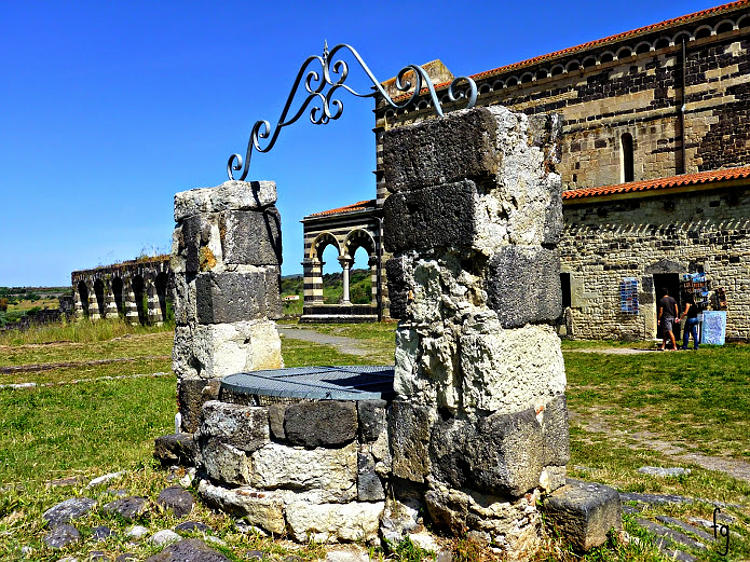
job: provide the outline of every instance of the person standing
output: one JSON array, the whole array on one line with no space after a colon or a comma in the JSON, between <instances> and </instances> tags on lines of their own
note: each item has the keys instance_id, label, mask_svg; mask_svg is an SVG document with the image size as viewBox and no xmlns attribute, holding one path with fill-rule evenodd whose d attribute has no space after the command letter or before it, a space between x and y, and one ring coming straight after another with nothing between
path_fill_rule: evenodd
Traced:
<instances>
[{"instance_id":1,"label":"person standing","mask_svg":"<svg viewBox=\"0 0 750 562\"><path fill-rule=\"evenodd\" d=\"M665 288L661 290L662 297L659 302L659 313L658 318L662 331L663 341L660 350L665 351L667 340L671 340L672 350L676 350L677 348L674 332L674 323L679 314L677 303L669 294L668 290Z\"/></svg>"},{"instance_id":2,"label":"person standing","mask_svg":"<svg viewBox=\"0 0 750 562\"><path fill-rule=\"evenodd\" d=\"M692 334L694 350L697 350L699 346L698 339L698 308L691 292L686 295L685 308L680 318L680 319L688 317L684 329L683 344L681 349L685 350L688 348L689 336Z\"/></svg>"}]
</instances>

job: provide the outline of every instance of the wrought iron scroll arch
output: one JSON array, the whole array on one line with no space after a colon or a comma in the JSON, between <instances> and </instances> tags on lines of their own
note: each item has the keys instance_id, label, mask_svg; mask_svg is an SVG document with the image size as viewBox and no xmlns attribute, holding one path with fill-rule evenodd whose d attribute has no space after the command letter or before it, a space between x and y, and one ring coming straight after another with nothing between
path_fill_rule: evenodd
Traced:
<instances>
[{"instance_id":1,"label":"wrought iron scroll arch","mask_svg":"<svg viewBox=\"0 0 750 562\"><path fill-rule=\"evenodd\" d=\"M227 163L227 173L230 180L245 180L248 174L253 151L262 153L269 152L275 144L282 129L300 119L310 105L314 104L309 113L311 123L319 125L338 119L343 113L344 103L335 96L340 88L358 98L372 98L380 95L387 104L396 109L403 109L414 103L426 87L432 102L432 106L438 116L442 117L444 113L433 84L425 70L420 65L408 65L400 70L396 77L395 86L398 91L407 92L414 86L413 92L404 101L396 102L386 91L359 54L352 46L344 43L336 45L329 51L326 43L322 56L316 55L309 56L300 67L279 119L274 127L266 120L256 121L252 129L244 158L238 153L231 154ZM470 77L463 76L453 79L448 88L448 99L452 102L467 98L466 108L475 107L477 96L477 85ZM348 51L374 86L367 92L359 92L345 83L349 75L349 65L344 59L335 57L341 51ZM297 110L290 117L290 111L301 83L308 94ZM415 84L405 78L411 72ZM234 172L241 171L240 177L234 178ZM261 143L262 139L268 139L264 147ZM463 89L458 87L465 82Z\"/></svg>"}]
</instances>

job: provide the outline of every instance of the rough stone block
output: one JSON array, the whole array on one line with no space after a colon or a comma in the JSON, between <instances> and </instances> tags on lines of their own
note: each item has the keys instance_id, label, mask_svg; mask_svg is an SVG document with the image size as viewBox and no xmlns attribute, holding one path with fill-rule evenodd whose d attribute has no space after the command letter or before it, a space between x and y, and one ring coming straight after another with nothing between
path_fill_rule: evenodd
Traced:
<instances>
[{"instance_id":1,"label":"rough stone block","mask_svg":"<svg viewBox=\"0 0 750 562\"><path fill-rule=\"evenodd\" d=\"M200 435L202 439L208 438L220 441L246 452L255 451L270 441L269 419L267 409L262 407L243 406L216 401L209 401L203 405Z\"/></svg>"},{"instance_id":2,"label":"rough stone block","mask_svg":"<svg viewBox=\"0 0 750 562\"><path fill-rule=\"evenodd\" d=\"M496 311L503 328L517 327L532 323L554 322L562 313L559 257L558 252L539 247L529 247L507 246L500 249L490 260L486 286L489 306Z\"/></svg>"},{"instance_id":3,"label":"rough stone block","mask_svg":"<svg viewBox=\"0 0 750 562\"><path fill-rule=\"evenodd\" d=\"M258 210L275 203L277 199L275 182L269 181L259 181L247 182L230 180L218 186L210 188L199 188L177 193L175 195L174 215L175 221L179 223L188 217L195 215L214 213L227 210Z\"/></svg>"},{"instance_id":4,"label":"rough stone block","mask_svg":"<svg viewBox=\"0 0 750 562\"><path fill-rule=\"evenodd\" d=\"M196 279L197 320L203 324L232 323L265 317L272 318L279 318L281 314L279 275L277 267L250 273L200 273Z\"/></svg>"},{"instance_id":5,"label":"rough stone block","mask_svg":"<svg viewBox=\"0 0 750 562\"><path fill-rule=\"evenodd\" d=\"M282 265L281 217L275 206L262 211L229 211L222 214L220 220L220 229L224 263L229 264L264 265Z\"/></svg>"},{"instance_id":6,"label":"rough stone block","mask_svg":"<svg viewBox=\"0 0 750 562\"><path fill-rule=\"evenodd\" d=\"M355 442L340 449L304 449L290 447L275 443L271 443L251 454L252 465L250 484L257 488L268 489L314 490L319 493L322 501L337 502L350 501L356 498L357 458L357 450Z\"/></svg>"},{"instance_id":7,"label":"rough stone block","mask_svg":"<svg viewBox=\"0 0 750 562\"><path fill-rule=\"evenodd\" d=\"M313 504L300 501L287 505L286 510L287 521L292 534L296 541L306 543L311 540L323 543L332 543L341 541L354 542L373 542L377 540L380 517L384 508L384 502L369 503L361 502L353 502L345 504Z\"/></svg>"},{"instance_id":8,"label":"rough stone block","mask_svg":"<svg viewBox=\"0 0 750 562\"><path fill-rule=\"evenodd\" d=\"M389 421L389 431L391 438L393 457L393 475L414 482L423 482L430 469L430 458L428 452L428 446L430 439L431 429L435 421L435 413L430 409L413 404L405 400L396 400L392 403Z\"/></svg>"},{"instance_id":9,"label":"rough stone block","mask_svg":"<svg viewBox=\"0 0 750 562\"><path fill-rule=\"evenodd\" d=\"M386 186L392 193L418 189L438 184L458 181L466 178L473 179L489 178L496 174L499 166L499 159L495 146L498 124L494 116L488 109L481 108L472 110L450 112L444 118L428 120L413 126L391 129L383 134L383 155Z\"/></svg>"},{"instance_id":10,"label":"rough stone block","mask_svg":"<svg viewBox=\"0 0 750 562\"><path fill-rule=\"evenodd\" d=\"M240 486L250 484L251 476L251 466L250 461L245 452L216 440L200 441L203 467L210 479L232 486Z\"/></svg>"},{"instance_id":11,"label":"rough stone block","mask_svg":"<svg viewBox=\"0 0 750 562\"><path fill-rule=\"evenodd\" d=\"M357 409L359 428L359 437L362 442L372 442L377 440L386 427L386 408L388 403L384 400L363 400L357 402Z\"/></svg>"},{"instance_id":12,"label":"rough stone block","mask_svg":"<svg viewBox=\"0 0 750 562\"><path fill-rule=\"evenodd\" d=\"M555 397L545 405L542 415L542 430L544 446L544 461L546 465L564 466L569 462L570 456L569 433L569 418L568 414L566 397L564 394Z\"/></svg>"},{"instance_id":13,"label":"rough stone block","mask_svg":"<svg viewBox=\"0 0 750 562\"><path fill-rule=\"evenodd\" d=\"M581 550L587 550L606 543L609 529L622 530L620 498L616 490L606 486L569 479L566 484L545 498L543 505L547 518L572 545Z\"/></svg>"},{"instance_id":14,"label":"rough stone block","mask_svg":"<svg viewBox=\"0 0 750 562\"><path fill-rule=\"evenodd\" d=\"M281 342L274 322L269 320L258 320L237 323L187 326L177 326L175 330L175 340L173 350L173 369L179 378L215 378L246 371L281 368L283 364L281 354Z\"/></svg>"},{"instance_id":15,"label":"rough stone block","mask_svg":"<svg viewBox=\"0 0 750 562\"><path fill-rule=\"evenodd\" d=\"M222 487L215 486L203 479L199 485L198 491L202 499L211 507L219 509L235 517L242 518L250 524L255 525L270 533L281 534L285 532L285 521L283 513L283 499L278 493L261 491L246 487L235 488L230 490Z\"/></svg>"},{"instance_id":16,"label":"rough stone block","mask_svg":"<svg viewBox=\"0 0 750 562\"><path fill-rule=\"evenodd\" d=\"M390 313L392 318L397 319L401 319L406 318L409 293L409 288L407 282L404 259L403 257L388 259L385 264L388 293L390 304Z\"/></svg>"},{"instance_id":17,"label":"rough stone block","mask_svg":"<svg viewBox=\"0 0 750 562\"><path fill-rule=\"evenodd\" d=\"M369 453L360 451L358 455L357 497L359 501L379 501L385 499L385 494L381 480L375 470L375 460Z\"/></svg>"},{"instance_id":18,"label":"rough stone block","mask_svg":"<svg viewBox=\"0 0 750 562\"><path fill-rule=\"evenodd\" d=\"M271 434L274 439L279 441L283 441L286 439L286 435L284 427L284 420L287 404L281 403L273 403L267 406Z\"/></svg>"},{"instance_id":19,"label":"rough stone block","mask_svg":"<svg viewBox=\"0 0 750 562\"><path fill-rule=\"evenodd\" d=\"M192 466L195 453L195 443L193 439L193 435L189 433L179 433L162 436L155 439L154 457L164 466L180 465L183 466Z\"/></svg>"},{"instance_id":20,"label":"rough stone block","mask_svg":"<svg viewBox=\"0 0 750 562\"><path fill-rule=\"evenodd\" d=\"M182 417L182 430L192 433L198 429L203 405L206 401L218 399L219 385L219 379L210 380L184 377L179 379L177 391L178 395L178 409Z\"/></svg>"},{"instance_id":21,"label":"rough stone block","mask_svg":"<svg viewBox=\"0 0 750 562\"><path fill-rule=\"evenodd\" d=\"M532 409L513 414L495 414L480 418L476 421L449 419L436 423L430 441L430 456L433 474L438 480L457 488L469 488L487 493L504 494L518 497L538 485L541 472L544 465L543 458L544 453L541 427Z\"/></svg>"},{"instance_id":22,"label":"rough stone block","mask_svg":"<svg viewBox=\"0 0 750 562\"><path fill-rule=\"evenodd\" d=\"M566 379L563 359L558 336L549 325L531 325L509 330L487 323L482 333L467 331L460 339L460 365L463 376L461 385L463 407L470 410L510 413L522 411L547 402L565 391Z\"/></svg>"},{"instance_id":23,"label":"rough stone block","mask_svg":"<svg viewBox=\"0 0 750 562\"><path fill-rule=\"evenodd\" d=\"M350 401L319 400L321 401L304 401L288 406L285 413L284 429L287 440L292 444L312 448L321 446L328 447L340 446L355 440L357 433L357 418L355 404Z\"/></svg>"},{"instance_id":24,"label":"rough stone block","mask_svg":"<svg viewBox=\"0 0 750 562\"><path fill-rule=\"evenodd\" d=\"M185 326L197 322L196 292L195 287L195 274L174 273L174 305L175 323L179 326Z\"/></svg>"},{"instance_id":25,"label":"rough stone block","mask_svg":"<svg viewBox=\"0 0 750 562\"><path fill-rule=\"evenodd\" d=\"M424 249L448 246L455 247L471 247L477 232L477 224L476 213L478 205L478 196L476 184L472 181L460 181L455 183L447 183L429 187L421 190L394 194L387 199L383 206L384 220L384 243L387 251L396 252L412 249Z\"/></svg>"}]
</instances>

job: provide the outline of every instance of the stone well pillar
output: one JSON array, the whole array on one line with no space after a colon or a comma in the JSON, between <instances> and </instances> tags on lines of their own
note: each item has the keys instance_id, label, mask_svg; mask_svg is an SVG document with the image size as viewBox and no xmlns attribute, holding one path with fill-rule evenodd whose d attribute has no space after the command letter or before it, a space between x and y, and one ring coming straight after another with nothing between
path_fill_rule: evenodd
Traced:
<instances>
[{"instance_id":1,"label":"stone well pillar","mask_svg":"<svg viewBox=\"0 0 750 562\"><path fill-rule=\"evenodd\" d=\"M229 181L214 188L193 189L175 195L175 221L171 265L175 278L175 297L174 302L176 326L173 354L173 368L178 377L178 399L183 431L193 432L197 427L203 402L217 397L219 379L232 373L282 367L281 346L274 319L281 316L280 287L281 244L280 217L275 205L276 189L274 181L252 182Z\"/></svg>"},{"instance_id":2,"label":"stone well pillar","mask_svg":"<svg viewBox=\"0 0 750 562\"><path fill-rule=\"evenodd\" d=\"M473 537L514 557L536 550L540 541L541 517L536 505L543 491L551 491L563 484L569 455L565 372L559 339L551 323L561 314L558 243L562 226L561 181L556 172L559 119L553 116L528 117L501 107L457 111L442 118L384 132L385 183L392 194L384 204L385 248L394 255L387 265L392 316L400 318L396 336L395 392L389 423L393 460L393 477L423 488L425 506L434 524L456 533L471 532Z\"/></svg>"},{"instance_id":3,"label":"stone well pillar","mask_svg":"<svg viewBox=\"0 0 750 562\"><path fill-rule=\"evenodd\" d=\"M368 261L368 266L370 267L371 285L371 304L376 304L378 297L378 271L379 261L377 256L371 256Z\"/></svg>"}]
</instances>

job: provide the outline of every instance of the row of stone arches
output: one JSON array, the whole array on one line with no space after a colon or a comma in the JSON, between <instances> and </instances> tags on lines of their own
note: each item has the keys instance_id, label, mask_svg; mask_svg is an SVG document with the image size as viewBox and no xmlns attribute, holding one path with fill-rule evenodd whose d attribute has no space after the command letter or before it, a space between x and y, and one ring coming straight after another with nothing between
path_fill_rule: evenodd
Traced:
<instances>
[{"instance_id":1,"label":"row of stone arches","mask_svg":"<svg viewBox=\"0 0 750 562\"><path fill-rule=\"evenodd\" d=\"M734 19L726 18L713 25L702 25L693 30L682 29L673 35L664 35L628 45L623 45L615 49L607 49L582 57L571 57L549 67L544 66L503 77L492 82L488 81L478 85L478 92L480 96L512 87L562 75L614 61L623 60L646 53L680 45L683 41L690 42L750 27L750 14L741 13ZM392 118L397 114L403 114L407 112L405 108L398 110L386 110L386 118ZM417 103L417 110L423 110L432 106L428 98ZM447 94L440 98L441 105L450 103Z\"/></svg>"},{"instance_id":2,"label":"row of stone arches","mask_svg":"<svg viewBox=\"0 0 750 562\"><path fill-rule=\"evenodd\" d=\"M379 262L376 243L373 237L368 231L361 228L354 228L343 237L328 231L318 234L310 246L305 262L305 305L312 305L325 304L323 288L323 280L324 254L330 247L334 249L337 261L341 268L342 280L342 296L339 303L345 305L353 304L350 289L350 281L352 268L355 262L355 256L359 250L363 250L367 257L367 264L370 274L370 290L368 302L353 303L376 305L378 298L378 272Z\"/></svg>"},{"instance_id":3,"label":"row of stone arches","mask_svg":"<svg viewBox=\"0 0 750 562\"><path fill-rule=\"evenodd\" d=\"M74 285L74 309L76 317L96 320L102 318L122 318L132 324L152 324L159 325L168 319L170 313L169 274L163 271L153 275L142 275L101 277L89 276L79 279Z\"/></svg>"}]
</instances>

